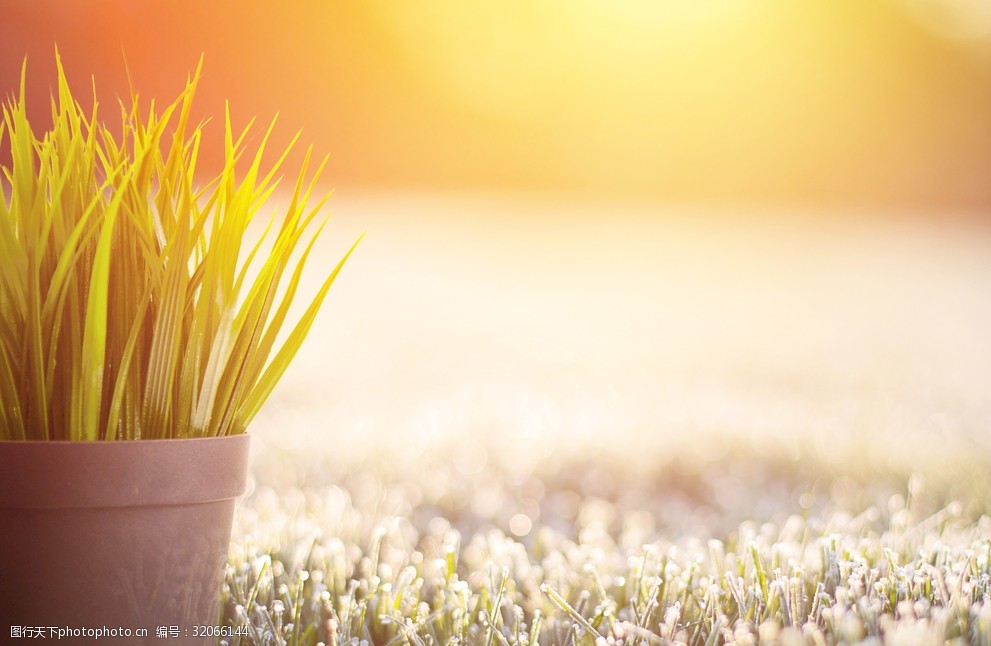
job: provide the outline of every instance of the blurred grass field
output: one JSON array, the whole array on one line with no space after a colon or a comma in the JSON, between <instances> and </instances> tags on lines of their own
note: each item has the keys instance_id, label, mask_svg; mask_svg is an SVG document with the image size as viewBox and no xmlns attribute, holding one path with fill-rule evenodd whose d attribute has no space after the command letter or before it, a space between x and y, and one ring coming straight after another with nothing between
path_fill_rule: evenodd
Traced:
<instances>
[{"instance_id":1,"label":"blurred grass field","mask_svg":"<svg viewBox=\"0 0 991 646\"><path fill-rule=\"evenodd\" d=\"M336 258L361 229L368 232L306 347L256 429L257 437L302 432L308 445L364 446L371 438L421 453L438 440L491 441L497 446L548 441L560 451L562 441L584 450L586 444L692 444L701 453L718 457L733 442L789 457L846 460L850 452L863 456L867 469L909 469L943 457L983 458L988 455L991 365L991 231L979 223L944 226L937 222L854 212L826 218L786 211L734 213L607 203L574 203L506 196L357 196L333 197L334 218L324 257Z\"/></svg>"},{"instance_id":2,"label":"blurred grass field","mask_svg":"<svg viewBox=\"0 0 991 646\"><path fill-rule=\"evenodd\" d=\"M989 638L988 551L989 384L991 380L991 232L962 218L945 227L930 219L869 213L724 212L601 202L568 203L530 195L348 194L334 196L335 221L324 250L331 259L363 229L369 233L338 283L309 343L254 425L253 480L235 529L226 621L255 626L254 642L483 643L608 643L847 642L926 643L957 638L977 644Z\"/></svg>"}]
</instances>

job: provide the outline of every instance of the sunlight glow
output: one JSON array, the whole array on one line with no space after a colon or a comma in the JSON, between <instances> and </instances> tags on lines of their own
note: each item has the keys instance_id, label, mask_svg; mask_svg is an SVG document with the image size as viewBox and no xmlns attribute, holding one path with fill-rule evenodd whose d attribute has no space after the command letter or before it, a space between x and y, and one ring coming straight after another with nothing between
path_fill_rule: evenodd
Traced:
<instances>
[{"instance_id":1,"label":"sunlight glow","mask_svg":"<svg viewBox=\"0 0 991 646\"><path fill-rule=\"evenodd\" d=\"M954 40L972 43L980 41L991 42L991 4L985 0L900 0L909 8L913 15L929 28L942 36Z\"/></svg>"}]
</instances>

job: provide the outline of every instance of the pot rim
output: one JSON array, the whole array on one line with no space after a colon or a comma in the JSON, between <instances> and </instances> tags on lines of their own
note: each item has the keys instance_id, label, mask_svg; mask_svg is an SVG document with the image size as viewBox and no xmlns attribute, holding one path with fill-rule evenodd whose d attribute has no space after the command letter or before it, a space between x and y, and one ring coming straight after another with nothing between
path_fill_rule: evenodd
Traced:
<instances>
[{"instance_id":1,"label":"pot rim","mask_svg":"<svg viewBox=\"0 0 991 646\"><path fill-rule=\"evenodd\" d=\"M0 441L0 509L54 509L118 507L146 507L168 505L198 504L234 499L245 492L247 480L247 466L250 436L244 433L236 435L202 438L96 441L48 441L14 440Z\"/></svg>"}]
</instances>

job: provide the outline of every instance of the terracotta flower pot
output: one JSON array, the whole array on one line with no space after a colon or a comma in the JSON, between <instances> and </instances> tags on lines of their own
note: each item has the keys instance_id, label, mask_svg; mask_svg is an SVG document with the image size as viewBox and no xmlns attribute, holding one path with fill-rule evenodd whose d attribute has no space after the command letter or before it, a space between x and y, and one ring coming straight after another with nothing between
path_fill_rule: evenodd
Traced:
<instances>
[{"instance_id":1,"label":"terracotta flower pot","mask_svg":"<svg viewBox=\"0 0 991 646\"><path fill-rule=\"evenodd\" d=\"M216 633L199 638L193 636L218 623L220 583L228 552L235 498L245 491L249 436L241 435L219 438L101 442L0 442L0 642L24 629L54 629L131 630L131 635L103 633L110 643L217 643ZM94 633L70 633L62 643L93 643ZM162 627L170 638L162 639Z\"/></svg>"}]
</instances>

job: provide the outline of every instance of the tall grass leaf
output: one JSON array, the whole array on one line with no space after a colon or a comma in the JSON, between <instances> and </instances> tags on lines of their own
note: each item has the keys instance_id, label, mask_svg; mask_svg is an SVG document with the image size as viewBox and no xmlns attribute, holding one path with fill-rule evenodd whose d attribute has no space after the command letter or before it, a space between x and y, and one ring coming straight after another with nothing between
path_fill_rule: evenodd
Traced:
<instances>
[{"instance_id":1,"label":"tall grass leaf","mask_svg":"<svg viewBox=\"0 0 991 646\"><path fill-rule=\"evenodd\" d=\"M363 233L338 263L322 285L304 314L293 329L287 339L255 385L237 414L237 430L245 429L258 412L261 406L270 394L300 347L312 324L329 290L345 263L364 237Z\"/></svg>"},{"instance_id":2,"label":"tall grass leaf","mask_svg":"<svg viewBox=\"0 0 991 646\"><path fill-rule=\"evenodd\" d=\"M32 156L34 138L26 116L26 80L27 60L23 62L19 93L19 100L13 108L10 115L11 145L12 172L13 178L12 185L13 199L19 198L23 199L33 194L32 188L37 180Z\"/></svg>"},{"instance_id":3,"label":"tall grass leaf","mask_svg":"<svg viewBox=\"0 0 991 646\"><path fill-rule=\"evenodd\" d=\"M174 389L173 380L179 360L180 345L179 324L185 292L185 285L188 280L188 270L185 265L186 253L185 228L179 227L177 237L170 241L165 251L165 272L160 291L160 306L157 310L153 326L153 337L142 414L142 423L152 437L160 437L167 432L167 427L171 420L170 410Z\"/></svg>"},{"instance_id":4,"label":"tall grass leaf","mask_svg":"<svg viewBox=\"0 0 991 646\"><path fill-rule=\"evenodd\" d=\"M131 365L137 343L140 337L141 328L150 300L145 298L138 309L122 352L114 387L111 395L104 435L105 440L114 440L121 425L120 417L131 372Z\"/></svg>"},{"instance_id":5,"label":"tall grass leaf","mask_svg":"<svg viewBox=\"0 0 991 646\"><path fill-rule=\"evenodd\" d=\"M63 247L51 279L51 285L42 312L42 318L50 327L50 338L48 344L48 364L46 378L46 383L53 383L58 362L58 347L67 299L75 286L71 269L79 261L79 257L88 246L88 239L96 236L100 230L87 226L89 218L96 206L95 201L83 214ZM87 240L80 242L85 230Z\"/></svg>"},{"instance_id":6,"label":"tall grass leaf","mask_svg":"<svg viewBox=\"0 0 991 646\"><path fill-rule=\"evenodd\" d=\"M44 331L41 318L42 296L39 264L41 252L37 238L37 228L31 227L27 236L28 244L27 250L28 262L27 307L22 369L25 370L26 386L28 390L28 405L29 415L37 419L38 428L43 438L50 439L50 433L48 399L48 385L45 380L45 365L43 341Z\"/></svg>"},{"instance_id":7,"label":"tall grass leaf","mask_svg":"<svg viewBox=\"0 0 991 646\"><path fill-rule=\"evenodd\" d=\"M24 412L21 408L19 402L17 377L8 350L4 345L0 343L0 403L0 422L5 433L5 439L20 440L28 439L25 427Z\"/></svg>"},{"instance_id":8,"label":"tall grass leaf","mask_svg":"<svg viewBox=\"0 0 991 646\"><path fill-rule=\"evenodd\" d=\"M265 333L254 352L254 359L250 365L246 378L247 383L255 383L267 360L275 343L278 334L282 327L294 298L302 276L302 272L312 249L328 220L325 219L314 233L296 265L280 304L268 323Z\"/></svg>"},{"instance_id":9,"label":"tall grass leaf","mask_svg":"<svg viewBox=\"0 0 991 646\"><path fill-rule=\"evenodd\" d=\"M253 289L234 321L235 339L230 361L220 379L216 408L213 415L215 421L211 428L211 434L225 434L233 420L234 413L246 387L244 376L248 368L250 353L257 346L267 314L275 295L285 258L285 244L277 246L264 264L254 287L265 286L264 290Z\"/></svg>"},{"instance_id":10,"label":"tall grass leaf","mask_svg":"<svg viewBox=\"0 0 991 646\"><path fill-rule=\"evenodd\" d=\"M114 224L124 193L118 190L114 195L103 216L104 221L93 259L92 271L90 276L81 354L83 383L84 387L81 394L82 410L81 426L78 430L78 436L73 438L91 441L98 439L103 389L107 335L107 317L109 277L112 250L111 246Z\"/></svg>"},{"instance_id":11,"label":"tall grass leaf","mask_svg":"<svg viewBox=\"0 0 991 646\"><path fill-rule=\"evenodd\" d=\"M221 375L231 354L232 342L233 306L225 311L210 347L210 353L197 399L191 411L192 415L190 421L191 433L201 436L207 434L211 420L210 416L215 404Z\"/></svg>"}]
</instances>

